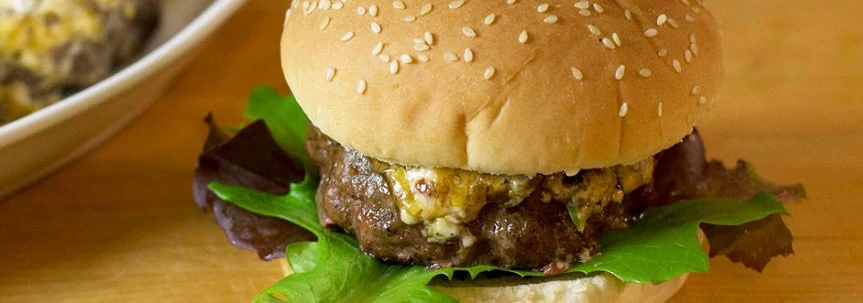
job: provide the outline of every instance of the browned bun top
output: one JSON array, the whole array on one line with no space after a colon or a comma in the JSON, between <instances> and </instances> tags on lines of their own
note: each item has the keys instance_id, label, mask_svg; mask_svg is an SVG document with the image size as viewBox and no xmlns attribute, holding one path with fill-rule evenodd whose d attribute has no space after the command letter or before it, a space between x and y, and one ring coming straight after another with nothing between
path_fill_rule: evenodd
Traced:
<instances>
[{"instance_id":1,"label":"browned bun top","mask_svg":"<svg viewBox=\"0 0 863 303\"><path fill-rule=\"evenodd\" d=\"M601 0L585 1L472 0L440 1L323 0L319 1L296 1L286 17L282 45L282 63L286 80L311 121L334 140L376 158L407 165L458 168L498 174L552 173L636 162L674 144L691 131L714 104L723 72L719 35L714 19L699 0Z\"/></svg>"}]
</instances>

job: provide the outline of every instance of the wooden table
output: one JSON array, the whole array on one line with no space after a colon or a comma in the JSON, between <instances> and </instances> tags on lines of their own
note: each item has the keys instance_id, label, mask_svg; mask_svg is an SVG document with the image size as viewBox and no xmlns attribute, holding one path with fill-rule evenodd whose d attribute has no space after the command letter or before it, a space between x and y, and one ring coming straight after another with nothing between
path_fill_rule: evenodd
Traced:
<instances>
[{"instance_id":1,"label":"wooden table","mask_svg":"<svg viewBox=\"0 0 863 303\"><path fill-rule=\"evenodd\" d=\"M254 253L232 248L212 219L194 206L190 192L193 164L207 131L200 120L211 110L225 123L237 123L246 93L259 83L285 90L278 63L278 40L286 1L254 0L235 17L215 37L175 88L130 128L87 157L42 182L0 203L0 302L245 302L281 275L277 264L258 261ZM787 220L796 237L796 256L773 261L761 275L720 258L712 261L712 273L694 275L674 302L863 301L863 225L859 224L863 207L863 24L863 3L845 0L799 1L771 0L728 0L710 3L724 27L727 58L727 79L721 104L701 127L710 155L730 162L739 157L753 161L763 175L781 182L803 182L809 190L809 201L789 207L795 216Z\"/></svg>"}]
</instances>

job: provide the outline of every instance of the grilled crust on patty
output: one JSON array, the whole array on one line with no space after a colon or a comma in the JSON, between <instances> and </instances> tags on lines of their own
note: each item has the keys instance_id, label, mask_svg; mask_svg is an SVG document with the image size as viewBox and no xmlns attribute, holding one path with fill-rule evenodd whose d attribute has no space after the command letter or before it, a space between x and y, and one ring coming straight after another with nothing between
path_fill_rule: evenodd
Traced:
<instances>
[{"instance_id":1,"label":"grilled crust on patty","mask_svg":"<svg viewBox=\"0 0 863 303\"><path fill-rule=\"evenodd\" d=\"M432 267L491 265L509 268L534 269L552 269L585 259L599 251L600 246L596 239L599 234L614 228L626 227L626 215L618 203L611 203L600 212L590 217L581 233L570 218L565 204L558 201L542 202L543 190L540 186L518 205L509 207L498 204L488 204L483 207L476 219L465 223L464 227L476 238L470 246L456 240L439 243L430 242L424 234L422 224L408 225L402 221L391 189L383 173L375 169L376 160L335 142L314 127L310 127L306 149L320 169L321 181L317 196L320 220L324 226L341 229L356 236L362 250L383 261L420 264ZM541 174L535 178L545 178Z\"/></svg>"}]
</instances>

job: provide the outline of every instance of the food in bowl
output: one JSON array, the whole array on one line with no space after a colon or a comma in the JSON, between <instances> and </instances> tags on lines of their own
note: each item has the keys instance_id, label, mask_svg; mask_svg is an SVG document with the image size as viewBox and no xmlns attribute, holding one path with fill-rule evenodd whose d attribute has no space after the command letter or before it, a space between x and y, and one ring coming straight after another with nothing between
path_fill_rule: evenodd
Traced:
<instances>
[{"instance_id":1,"label":"food in bowl","mask_svg":"<svg viewBox=\"0 0 863 303\"><path fill-rule=\"evenodd\" d=\"M0 125L13 121L60 100L67 94L87 87L109 76L116 67L132 60L142 48L158 23L159 9L159 0L17 0L13 1L0 1Z\"/></svg>"}]
</instances>

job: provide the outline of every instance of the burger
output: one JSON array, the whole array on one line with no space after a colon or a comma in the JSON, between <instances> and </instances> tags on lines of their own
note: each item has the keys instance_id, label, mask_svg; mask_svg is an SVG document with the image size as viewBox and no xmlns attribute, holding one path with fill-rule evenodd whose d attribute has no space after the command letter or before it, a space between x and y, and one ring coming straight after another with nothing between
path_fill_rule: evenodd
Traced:
<instances>
[{"instance_id":1,"label":"burger","mask_svg":"<svg viewBox=\"0 0 863 303\"><path fill-rule=\"evenodd\" d=\"M252 122L232 137L224 134L210 118L211 135L198 164L196 196L200 206L211 209L233 243L256 250L264 260L287 256L289 276L266 290L257 301L322 302L665 302L681 287L687 273L707 271L707 256L698 240L706 238L710 255L723 255L760 271L773 256L792 254L790 233L780 217L787 212L778 201L794 201L806 195L801 186L778 186L757 176L749 163L741 161L733 168L705 159L703 142L694 128L716 105L724 67L717 24L701 0L539 2L522 0L492 1L295 1L286 16L281 44L283 72L294 96L280 96L268 88L254 91L245 112Z\"/></svg>"}]
</instances>

